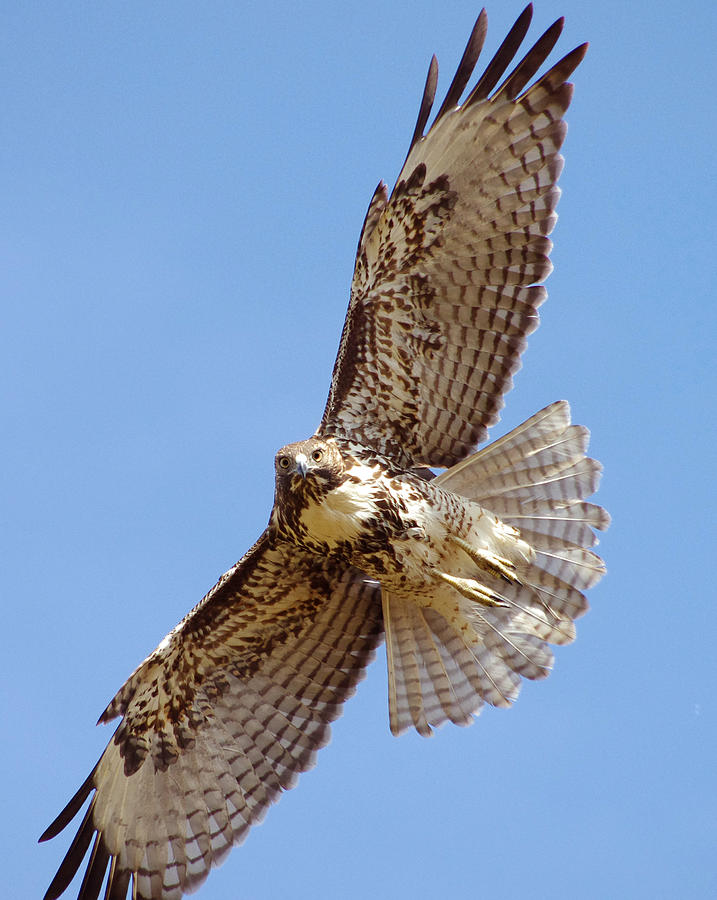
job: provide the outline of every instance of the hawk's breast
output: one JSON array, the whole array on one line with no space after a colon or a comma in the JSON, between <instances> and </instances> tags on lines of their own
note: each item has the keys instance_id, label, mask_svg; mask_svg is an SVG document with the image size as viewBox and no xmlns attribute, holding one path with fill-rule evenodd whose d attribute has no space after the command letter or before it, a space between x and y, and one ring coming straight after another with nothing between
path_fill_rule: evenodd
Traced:
<instances>
[{"instance_id":1,"label":"hawk's breast","mask_svg":"<svg viewBox=\"0 0 717 900\"><path fill-rule=\"evenodd\" d=\"M311 499L300 513L300 522L310 538L333 549L342 544L355 544L380 515L380 509L377 502L385 492L380 475L380 468L377 464L372 466L358 461L350 469L348 477L337 487L329 491L319 499Z\"/></svg>"}]
</instances>

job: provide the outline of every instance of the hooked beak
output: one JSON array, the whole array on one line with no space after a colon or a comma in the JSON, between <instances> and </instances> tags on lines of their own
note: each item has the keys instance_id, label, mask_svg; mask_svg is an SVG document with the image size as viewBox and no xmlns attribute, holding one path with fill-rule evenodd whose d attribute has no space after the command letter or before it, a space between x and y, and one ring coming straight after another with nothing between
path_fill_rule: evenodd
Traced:
<instances>
[{"instance_id":1,"label":"hooked beak","mask_svg":"<svg viewBox=\"0 0 717 900\"><path fill-rule=\"evenodd\" d=\"M297 472L301 475L302 478L305 478L308 468L308 461L306 455L302 453L298 453L295 458Z\"/></svg>"}]
</instances>

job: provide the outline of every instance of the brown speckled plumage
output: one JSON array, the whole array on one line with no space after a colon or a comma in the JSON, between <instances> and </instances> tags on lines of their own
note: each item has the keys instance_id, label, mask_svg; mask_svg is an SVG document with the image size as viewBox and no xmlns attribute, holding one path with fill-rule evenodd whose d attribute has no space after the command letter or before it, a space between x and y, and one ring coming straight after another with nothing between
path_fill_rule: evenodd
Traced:
<instances>
[{"instance_id":1,"label":"brown speckled plumage","mask_svg":"<svg viewBox=\"0 0 717 900\"><path fill-rule=\"evenodd\" d=\"M313 762L344 702L353 692L385 631L388 661L390 726L396 734L412 726L424 735L445 721L467 724L485 702L504 707L516 698L521 679L545 677L553 660L549 645L573 640L573 620L586 610L585 592L605 571L591 548L609 517L584 499L596 489L601 466L586 456L587 430L571 425L566 402L555 403L476 455L475 448L496 421L544 296L562 159L559 154L572 87L565 81L584 55L583 45L525 89L561 34L562 20L554 24L506 77L531 19L527 8L460 106L485 38L486 16L481 13L441 109L426 132L437 82L437 63L432 59L408 156L391 195L381 182L371 200L359 241L350 300L324 415L315 436L283 448L276 456L276 495L268 527L257 542L131 675L99 719L121 719L114 737L84 784L41 839L54 837L91 801L45 900L61 895L91 851L79 898L98 898L104 880L106 899L176 900L195 887ZM436 478L427 467L451 467Z\"/></svg>"}]
</instances>

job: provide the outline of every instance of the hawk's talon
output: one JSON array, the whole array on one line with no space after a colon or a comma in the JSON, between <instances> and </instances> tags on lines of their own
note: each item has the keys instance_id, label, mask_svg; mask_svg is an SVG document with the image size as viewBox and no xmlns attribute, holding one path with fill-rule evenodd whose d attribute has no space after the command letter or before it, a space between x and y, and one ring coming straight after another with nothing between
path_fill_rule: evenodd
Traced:
<instances>
[{"instance_id":1,"label":"hawk's talon","mask_svg":"<svg viewBox=\"0 0 717 900\"><path fill-rule=\"evenodd\" d=\"M502 557L491 555L471 545L465 540L454 535L449 535L449 540L454 543L468 555L478 566L482 570L495 577L501 578L509 582L513 583L517 582L516 571L515 566L508 560Z\"/></svg>"},{"instance_id":2,"label":"hawk's talon","mask_svg":"<svg viewBox=\"0 0 717 900\"><path fill-rule=\"evenodd\" d=\"M469 600L479 603L484 606L505 608L509 606L509 602L505 598L484 586L476 580L457 577L440 571L436 571L437 576L456 590Z\"/></svg>"}]
</instances>

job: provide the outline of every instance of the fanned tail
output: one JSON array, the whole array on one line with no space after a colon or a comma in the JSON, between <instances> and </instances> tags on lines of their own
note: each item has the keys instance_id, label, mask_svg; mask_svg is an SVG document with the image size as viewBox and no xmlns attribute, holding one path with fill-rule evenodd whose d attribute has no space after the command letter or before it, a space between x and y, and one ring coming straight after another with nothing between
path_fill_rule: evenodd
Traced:
<instances>
[{"instance_id":1,"label":"fanned tail","mask_svg":"<svg viewBox=\"0 0 717 900\"><path fill-rule=\"evenodd\" d=\"M473 501L519 532L517 536L508 527L496 546L505 546L505 554L496 553L496 570L481 572L481 583L499 599L499 606L461 600L461 614L450 623L442 613L440 604L422 607L413 601L384 592L383 599L389 673L389 702L391 730L396 734L413 725L424 736L445 720L467 725L485 702L506 707L517 697L522 677L534 679L548 676L553 657L548 644L565 644L575 639L574 620L589 608L583 592L596 583L605 572L603 561L590 549L598 542L594 531L607 529L609 516L604 509L583 499L596 491L602 466L585 455L590 432L582 426L570 425L569 403L560 400L539 412L511 432L438 476L432 484ZM512 574L504 566L514 547Z\"/></svg>"}]
</instances>

